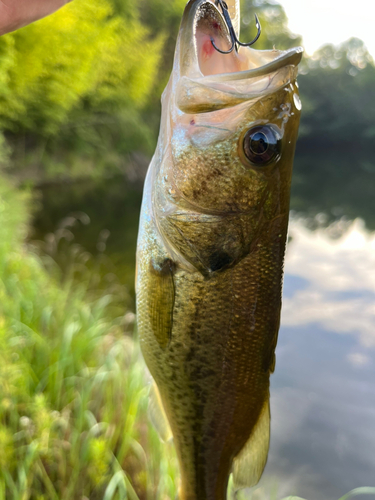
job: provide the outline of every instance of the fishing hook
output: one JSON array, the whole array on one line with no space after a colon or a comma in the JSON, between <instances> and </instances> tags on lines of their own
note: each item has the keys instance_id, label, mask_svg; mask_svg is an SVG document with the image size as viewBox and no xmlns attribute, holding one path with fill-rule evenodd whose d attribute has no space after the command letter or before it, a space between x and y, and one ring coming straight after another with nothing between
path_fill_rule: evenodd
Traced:
<instances>
[{"instance_id":1,"label":"fishing hook","mask_svg":"<svg viewBox=\"0 0 375 500\"><path fill-rule=\"evenodd\" d=\"M232 44L229 50L225 51L221 50L216 46L213 38L211 36L211 43L214 48L219 52L223 54L228 54L232 52L234 48L238 51L237 44L245 47L250 46L256 42L260 36L261 32L261 26L258 18L255 13L255 18L257 30L257 34L255 38L249 43L241 43L238 39L234 30L230 16L228 10L228 6L224 0L215 0L215 4L218 6L220 5L224 19L227 25L229 32Z\"/></svg>"}]
</instances>

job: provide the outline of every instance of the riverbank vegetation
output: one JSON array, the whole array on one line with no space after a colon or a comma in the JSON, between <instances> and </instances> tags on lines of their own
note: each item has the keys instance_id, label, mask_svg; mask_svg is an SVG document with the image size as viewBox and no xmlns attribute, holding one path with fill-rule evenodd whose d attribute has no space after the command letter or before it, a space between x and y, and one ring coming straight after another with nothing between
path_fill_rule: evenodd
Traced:
<instances>
[{"instance_id":1,"label":"riverbank vegetation","mask_svg":"<svg viewBox=\"0 0 375 500\"><path fill-rule=\"evenodd\" d=\"M176 464L172 445L162 444L147 419L148 382L143 363L139 362L139 347L133 340L134 314L116 306L119 300L119 285L113 291L113 284L100 291L89 282L96 279L95 273L85 268L86 256L76 249L70 272L63 277L51 262L43 262L43 257L23 244L27 229L29 196L18 192L2 178L0 185L0 297L0 450L0 500L69 500L175 498Z\"/></svg>"}]
</instances>

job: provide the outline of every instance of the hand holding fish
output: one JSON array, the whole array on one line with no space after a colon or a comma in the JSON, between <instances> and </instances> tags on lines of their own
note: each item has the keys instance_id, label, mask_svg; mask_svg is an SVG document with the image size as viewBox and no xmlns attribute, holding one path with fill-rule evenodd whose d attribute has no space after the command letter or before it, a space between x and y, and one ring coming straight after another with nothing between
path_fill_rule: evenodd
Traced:
<instances>
[{"instance_id":1,"label":"hand holding fish","mask_svg":"<svg viewBox=\"0 0 375 500\"><path fill-rule=\"evenodd\" d=\"M270 418L269 405L269 377L275 366L275 350L279 326L283 264L288 221L291 174L301 106L296 82L297 68L303 49L259 51L239 45L239 0L218 4L210 0L190 0L185 9L178 38L172 75L162 98L162 118L158 145L146 178L137 251L137 304L138 328L143 355L156 384L152 390L151 417L163 438L168 439L173 435L181 470L180 500L225 500L229 475L232 471L235 488L253 486L260 479L268 454ZM233 49L233 37L226 21L229 12L236 35Z\"/></svg>"},{"instance_id":2,"label":"hand holding fish","mask_svg":"<svg viewBox=\"0 0 375 500\"><path fill-rule=\"evenodd\" d=\"M13 31L44 17L54 12L71 0L0 0L0 36L12 31Z\"/></svg>"}]
</instances>

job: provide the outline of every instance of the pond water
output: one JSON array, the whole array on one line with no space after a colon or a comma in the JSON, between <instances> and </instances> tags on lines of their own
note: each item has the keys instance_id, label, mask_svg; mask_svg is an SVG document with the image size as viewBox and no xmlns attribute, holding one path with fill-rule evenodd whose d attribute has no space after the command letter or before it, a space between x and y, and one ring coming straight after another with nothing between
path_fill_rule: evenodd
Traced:
<instances>
[{"instance_id":1,"label":"pond water","mask_svg":"<svg viewBox=\"0 0 375 500\"><path fill-rule=\"evenodd\" d=\"M278 345L276 370L271 379L271 405L272 417L271 444L268 462L261 483L248 495L255 500L262 500L277 492L276 498L294 494L310 500L337 499L349 490L361 486L375 486L375 233L371 233L359 218L351 222L343 218L331 223L334 206L327 217L321 213L302 218L292 214L290 229L290 239L286 257L282 319ZM111 261L118 277L129 289L130 296L134 298L134 256L141 199L141 185L130 184L124 179L112 179L99 184L51 185L40 190L40 205L35 217L32 239L44 239L47 234L56 230L63 219L72 215L77 222L69 228L69 233L81 245L94 255L105 254ZM300 207L301 196L295 193L291 200L297 199ZM361 204L372 214L360 196ZM356 213L352 205L350 216Z\"/></svg>"},{"instance_id":2,"label":"pond water","mask_svg":"<svg viewBox=\"0 0 375 500\"><path fill-rule=\"evenodd\" d=\"M275 484L281 496L293 494L310 499L336 499L355 487L375 484L375 244L375 236L364 229L362 221L358 220L347 226L309 231L301 220L292 220L290 227L291 241L288 247L286 258L282 316L277 353L276 371L271 378L271 396L272 428L269 460L258 490L259 495Z\"/></svg>"}]
</instances>

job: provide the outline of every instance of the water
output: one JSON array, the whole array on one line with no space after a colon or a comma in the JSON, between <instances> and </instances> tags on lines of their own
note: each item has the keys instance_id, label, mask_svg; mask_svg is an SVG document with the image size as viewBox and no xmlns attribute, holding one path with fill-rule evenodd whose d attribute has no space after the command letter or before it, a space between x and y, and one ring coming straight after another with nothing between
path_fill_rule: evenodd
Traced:
<instances>
[{"instance_id":1,"label":"water","mask_svg":"<svg viewBox=\"0 0 375 500\"><path fill-rule=\"evenodd\" d=\"M354 197L347 196L342 204L337 192L329 203L329 185L321 189L322 178L315 171L310 179L306 173L302 183L297 171L291 206L310 214L308 218L292 217L286 259L282 319L277 350L276 370L271 379L271 398L272 426L269 459L262 480L252 493L254 500L263 499L277 492L277 498L293 494L310 500L337 499L349 490L361 486L375 486L375 233L371 233L360 219L351 221L342 217L345 206L351 218L361 214L369 227L373 227L373 197L366 200L366 193L374 193L366 183L362 197L356 190ZM91 183L46 187L40 193L40 208L35 217L33 238L43 239L49 232L56 230L60 221L72 213L78 222L68 229L74 234L74 240L95 255L105 254L109 256L119 279L128 286L130 295L134 297L134 258L142 185L128 183L123 179L112 179L99 184ZM316 202L303 195L303 191L310 182L310 196L316 190ZM88 215L91 222L85 225L80 217L81 211ZM336 179L331 189L337 191L338 187ZM302 188L298 192L298 180ZM347 185L344 193L350 193Z\"/></svg>"},{"instance_id":2,"label":"water","mask_svg":"<svg viewBox=\"0 0 375 500\"><path fill-rule=\"evenodd\" d=\"M294 494L311 499L338 498L354 487L375 484L375 273L375 235L365 230L359 219L345 228L318 229L313 232L307 230L303 221L292 220L290 230L292 240L287 248L282 318L278 344L276 372L271 379L271 410L272 414L271 445L268 464L256 493L261 494L275 483L281 496ZM342 232L342 236L332 239L332 233Z\"/></svg>"},{"instance_id":3,"label":"water","mask_svg":"<svg viewBox=\"0 0 375 500\"><path fill-rule=\"evenodd\" d=\"M96 257L103 255L110 257L111 265L109 271L115 271L119 280L128 287L130 293L134 300L135 252L137 238L140 207L142 199L142 183L134 183L130 184L123 178L107 179L99 183L93 181L62 185L58 183L47 185L37 190L38 208L35 214L33 227L30 236L31 240L48 240L48 235L55 233L61 227L66 227L67 217L75 220L73 226L69 225L70 238L76 243ZM60 255L54 255L59 264L61 264ZM87 220L82 218L82 214L88 216Z\"/></svg>"}]
</instances>

